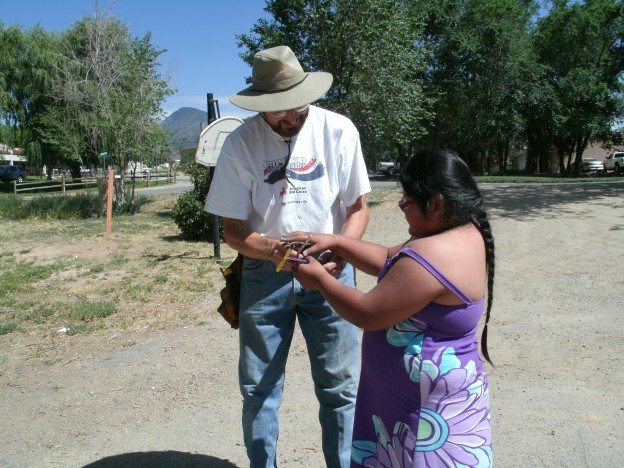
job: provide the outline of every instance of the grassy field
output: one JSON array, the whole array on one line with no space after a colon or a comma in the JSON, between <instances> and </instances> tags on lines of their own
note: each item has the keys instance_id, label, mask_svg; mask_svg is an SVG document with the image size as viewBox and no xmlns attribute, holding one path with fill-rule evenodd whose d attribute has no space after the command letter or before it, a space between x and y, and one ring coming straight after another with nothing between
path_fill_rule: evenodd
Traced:
<instances>
[{"instance_id":1,"label":"grassy field","mask_svg":"<svg viewBox=\"0 0 624 468\"><path fill-rule=\"evenodd\" d=\"M169 212L178 196L153 197L137 215L113 217L110 240L105 238L105 218L82 220L36 220L16 221L0 220L2 232L2 250L0 257L0 334L50 332L83 333L102 328L145 326L165 327L170 324L184 322L200 323L207 312L196 307L221 284L219 265L213 255L213 246L206 243L191 242L181 239ZM222 258L233 255L228 247L222 244Z\"/></svg>"},{"instance_id":2,"label":"grassy field","mask_svg":"<svg viewBox=\"0 0 624 468\"><path fill-rule=\"evenodd\" d=\"M214 258L214 244L183 240L171 216L171 209L178 195L152 196L136 215L113 217L110 240L105 238L105 218L81 220L38 220L12 221L1 218L2 246L0 257L0 334L27 333L47 334L62 333L89 333L95 330L134 327L150 327L165 328L187 324L202 324L209 314L216 314L218 292L224 284L219 267L229 263L236 253L225 244L220 245L220 259ZM375 190L369 199L372 206L387 197L397 198L397 190Z\"/></svg>"}]
</instances>

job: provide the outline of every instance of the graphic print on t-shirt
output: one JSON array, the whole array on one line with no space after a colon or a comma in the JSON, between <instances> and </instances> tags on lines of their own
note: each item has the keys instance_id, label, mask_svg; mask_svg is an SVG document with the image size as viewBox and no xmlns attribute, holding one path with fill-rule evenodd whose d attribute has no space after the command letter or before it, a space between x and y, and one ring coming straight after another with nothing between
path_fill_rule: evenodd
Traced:
<instances>
[{"instance_id":1,"label":"graphic print on t-shirt","mask_svg":"<svg viewBox=\"0 0 624 468\"><path fill-rule=\"evenodd\" d=\"M309 181L321 178L325 173L325 167L314 157L308 160L304 157L291 157L286 168L282 168L285 162L285 158L269 161L264 161L264 167L263 171L266 178L263 182L273 184L285 177L291 180Z\"/></svg>"}]
</instances>

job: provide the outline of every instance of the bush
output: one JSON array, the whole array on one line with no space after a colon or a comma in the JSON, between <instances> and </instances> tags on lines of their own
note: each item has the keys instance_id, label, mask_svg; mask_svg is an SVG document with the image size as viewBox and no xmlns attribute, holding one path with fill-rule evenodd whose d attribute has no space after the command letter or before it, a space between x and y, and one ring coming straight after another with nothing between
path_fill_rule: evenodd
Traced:
<instances>
[{"instance_id":1,"label":"bush","mask_svg":"<svg viewBox=\"0 0 624 468\"><path fill-rule=\"evenodd\" d=\"M210 169L193 162L186 165L186 171L193 182L194 186L194 190L183 193L178 199L172 210L172 214L175 222L184 237L189 240L205 241L214 242L213 229L213 222L214 216L204 211L205 202L210 185L211 177L211 173ZM221 225L219 231L221 237Z\"/></svg>"},{"instance_id":2,"label":"bush","mask_svg":"<svg viewBox=\"0 0 624 468\"><path fill-rule=\"evenodd\" d=\"M213 242L213 215L204 211L205 198L200 199L194 191L187 191L180 196L172 209L173 219L180 230L184 238L191 240L204 241Z\"/></svg>"},{"instance_id":3,"label":"bush","mask_svg":"<svg viewBox=\"0 0 624 468\"><path fill-rule=\"evenodd\" d=\"M151 201L151 197L142 195L135 196L133 200L131 200L129 194L127 193L125 198L125 202L123 205L119 205L113 202L113 215L129 215L134 214L139 212L141 207Z\"/></svg>"},{"instance_id":4,"label":"bush","mask_svg":"<svg viewBox=\"0 0 624 468\"><path fill-rule=\"evenodd\" d=\"M96 217L100 217L102 210L97 195L87 194L78 194L70 196L65 195L57 196L39 196L26 203L25 207L28 214L27 218L52 219L82 219Z\"/></svg>"},{"instance_id":5,"label":"bush","mask_svg":"<svg viewBox=\"0 0 624 468\"><path fill-rule=\"evenodd\" d=\"M23 203L21 199L13 195L8 196L4 196L0 197L0 217L8 219L22 219Z\"/></svg>"},{"instance_id":6,"label":"bush","mask_svg":"<svg viewBox=\"0 0 624 468\"><path fill-rule=\"evenodd\" d=\"M38 195L28 202L15 196L5 197L0 197L0 216L12 220L35 219L85 219L103 216L105 212L105 207L101 206L97 195L90 193L71 195ZM144 196L137 196L131 201L128 195L125 204L121 206L113 205L113 215L133 214L139 211L141 206L149 202L151 198Z\"/></svg>"}]
</instances>

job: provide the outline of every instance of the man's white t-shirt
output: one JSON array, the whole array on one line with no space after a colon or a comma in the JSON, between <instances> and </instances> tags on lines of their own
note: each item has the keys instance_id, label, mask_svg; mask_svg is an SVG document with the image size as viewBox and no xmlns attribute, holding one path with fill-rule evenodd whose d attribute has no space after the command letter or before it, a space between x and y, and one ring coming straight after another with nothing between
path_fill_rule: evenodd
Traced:
<instances>
[{"instance_id":1,"label":"man's white t-shirt","mask_svg":"<svg viewBox=\"0 0 624 468\"><path fill-rule=\"evenodd\" d=\"M288 154L288 140L275 133L259 114L240 126L226 138L219 156L205 206L205 211L224 217L247 220L250 229L259 234L278 239L285 233L298 230L339 234L345 221L347 206L351 206L359 196L370 192L371 188L361 149L359 134L352 122L347 117L310 105L308 118L299 134L292 138L290 145L291 155L286 171L287 178L271 184L271 173L281 168Z\"/></svg>"}]
</instances>

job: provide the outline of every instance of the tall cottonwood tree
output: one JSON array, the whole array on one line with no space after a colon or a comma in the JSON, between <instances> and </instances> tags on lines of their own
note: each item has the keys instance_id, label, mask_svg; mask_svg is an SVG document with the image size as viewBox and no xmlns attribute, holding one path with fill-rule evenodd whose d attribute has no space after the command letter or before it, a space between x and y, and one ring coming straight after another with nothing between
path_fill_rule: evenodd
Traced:
<instances>
[{"instance_id":1,"label":"tall cottonwood tree","mask_svg":"<svg viewBox=\"0 0 624 468\"><path fill-rule=\"evenodd\" d=\"M521 111L523 102L532 85L531 74L535 64L527 31L536 5L532 2L519 2L515 0L469 0L465 1L423 0L412 3L412 14L423 17L425 26L421 39L430 51L426 77L426 89L437 98L434 109L436 117L423 144L456 147L476 173L491 173L494 169L505 172L509 153L522 136L524 121Z\"/></svg>"},{"instance_id":2,"label":"tall cottonwood tree","mask_svg":"<svg viewBox=\"0 0 624 468\"><path fill-rule=\"evenodd\" d=\"M102 152L108 153L111 161L118 167L118 172L124 174L129 159L143 159L145 155L161 150L166 146L165 135L158 122L162 115L160 105L166 96L173 93L164 77L160 74L158 58L164 51L157 49L151 45L149 33L142 38L133 38L129 33L127 26L117 19L97 10L94 15L79 21L62 36L56 81L52 91L56 105L50 110L46 122L49 126L48 136L55 139L55 144L63 144L73 157L73 172L79 172L79 163L81 156L88 155L95 159ZM122 177L115 195L117 204L123 204L125 195L124 178Z\"/></svg>"},{"instance_id":3,"label":"tall cottonwood tree","mask_svg":"<svg viewBox=\"0 0 624 468\"><path fill-rule=\"evenodd\" d=\"M57 35L44 31L39 25L23 32L20 26L14 25L4 28L0 25L0 120L4 125L4 133L1 142L7 144L26 148L29 156L28 165L40 168L44 163L52 167L60 156L46 142L42 132L42 117L52 102L49 93L54 74L55 52L58 41Z\"/></svg>"},{"instance_id":4,"label":"tall cottonwood tree","mask_svg":"<svg viewBox=\"0 0 624 468\"><path fill-rule=\"evenodd\" d=\"M539 21L535 42L540 62L547 68L543 78L549 89L550 108L535 125L540 125L550 142L557 150L561 174L573 171L578 174L581 155L590 142L598 140L608 141L617 120L622 117L624 82L624 5L621 1L605 0L592 0L570 3L560 0L555 0L551 11Z\"/></svg>"},{"instance_id":5,"label":"tall cottonwood tree","mask_svg":"<svg viewBox=\"0 0 624 468\"><path fill-rule=\"evenodd\" d=\"M322 101L322 106L349 116L355 123L360 131L363 146L370 162L377 157L405 158L409 156L412 143L423 134L426 122L431 118L429 98L423 92L419 78L422 73L424 51L413 37L418 25L406 13L405 2L394 0L273 0L267 2L266 11L272 15L272 20L259 20L249 34L238 36L240 46L248 49L240 55L248 62L258 50L279 45L289 45L305 69L328 71L334 76L333 86Z\"/></svg>"}]
</instances>

